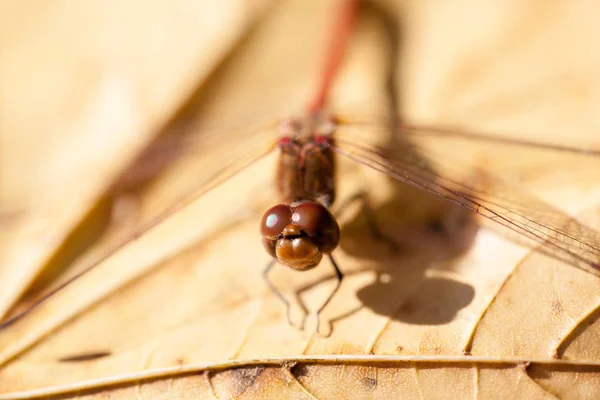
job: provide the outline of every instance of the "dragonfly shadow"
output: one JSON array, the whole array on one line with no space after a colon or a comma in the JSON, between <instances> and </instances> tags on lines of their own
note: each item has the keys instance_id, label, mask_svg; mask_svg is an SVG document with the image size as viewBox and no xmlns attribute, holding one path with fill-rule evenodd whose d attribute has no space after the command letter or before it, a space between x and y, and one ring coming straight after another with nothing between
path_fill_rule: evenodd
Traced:
<instances>
[{"instance_id":1,"label":"dragonfly shadow","mask_svg":"<svg viewBox=\"0 0 600 400\"><path fill-rule=\"evenodd\" d=\"M360 207L354 209L353 216L342 223L342 239L339 247L349 256L373 263L377 276L374 281L358 290L357 295L362 305L381 315L386 315L393 319L413 324L439 325L451 322L460 310L470 304L475 294L475 289L469 285L443 275L443 270L452 270L454 262L472 247L479 228L475 214L470 211L443 198L402 183L393 181L388 199L374 207L367 196L355 195L340 207L340 214L354 200L359 200ZM387 148L390 153L406 152L424 171L431 168L406 138L392 132Z\"/></svg>"},{"instance_id":2,"label":"dragonfly shadow","mask_svg":"<svg viewBox=\"0 0 600 400\"><path fill-rule=\"evenodd\" d=\"M385 236L381 238L365 237L365 228L367 212L358 212L355 218L342 226L342 240L341 247L348 255L375 263L372 267L376 272L376 279L359 289L356 294L362 305L377 313L404 322L414 324L436 325L450 323L460 310L470 304L476 292L472 286L448 277L455 261L467 252L474 242L478 229L474 216L469 212L449 204L440 204L441 208L421 220L410 221L409 210L401 200L402 207L398 207L398 200L392 199L374 211L375 218L387 222L382 230ZM394 229L389 229L389 223L393 220L389 213L397 214L400 220L404 211L405 224L396 225ZM394 246L389 245L386 240L393 240Z\"/></svg>"},{"instance_id":3,"label":"dragonfly shadow","mask_svg":"<svg viewBox=\"0 0 600 400\"><path fill-rule=\"evenodd\" d=\"M360 289L357 296L363 304L377 314L389 316L395 320L417 325L441 325L449 323L455 319L459 311L470 304L476 294L474 288L470 285L447 278L425 278L418 286L417 290L412 294L404 298L393 313L389 313L389 305L381 303L382 293L398 293L398 282L403 276L395 277L389 274L381 274L374 283Z\"/></svg>"}]
</instances>

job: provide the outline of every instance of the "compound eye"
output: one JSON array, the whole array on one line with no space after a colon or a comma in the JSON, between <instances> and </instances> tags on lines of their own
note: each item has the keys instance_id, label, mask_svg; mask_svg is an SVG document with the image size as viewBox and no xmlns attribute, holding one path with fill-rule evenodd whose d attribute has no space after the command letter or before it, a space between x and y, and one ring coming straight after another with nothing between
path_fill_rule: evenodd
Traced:
<instances>
[{"instance_id":1,"label":"compound eye","mask_svg":"<svg viewBox=\"0 0 600 400\"><path fill-rule=\"evenodd\" d=\"M268 209L264 214L262 218L260 227L262 236L270 238L278 237L286 226L291 223L292 211L288 205L280 204Z\"/></svg>"},{"instance_id":2,"label":"compound eye","mask_svg":"<svg viewBox=\"0 0 600 400\"><path fill-rule=\"evenodd\" d=\"M317 235L328 228L333 224L337 225L334 218L326 207L318 203L310 201L305 201L294 208L292 216L292 223L297 225L311 236Z\"/></svg>"},{"instance_id":3,"label":"compound eye","mask_svg":"<svg viewBox=\"0 0 600 400\"><path fill-rule=\"evenodd\" d=\"M333 215L329 211L326 207L318 203L310 201L306 201L295 207L291 218L293 224L297 225L300 229L308 234L324 253L330 253L339 244L340 234L339 226Z\"/></svg>"}]
</instances>

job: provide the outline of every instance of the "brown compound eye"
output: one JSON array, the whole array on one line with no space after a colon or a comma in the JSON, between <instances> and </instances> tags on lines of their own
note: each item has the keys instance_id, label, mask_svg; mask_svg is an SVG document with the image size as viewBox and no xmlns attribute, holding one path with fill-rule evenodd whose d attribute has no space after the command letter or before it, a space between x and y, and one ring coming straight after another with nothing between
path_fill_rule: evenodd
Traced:
<instances>
[{"instance_id":1,"label":"brown compound eye","mask_svg":"<svg viewBox=\"0 0 600 400\"><path fill-rule=\"evenodd\" d=\"M339 225L333 216L326 207L318 203L310 201L305 201L294 208L291 218L292 223L296 225L310 236L315 244L318 246L323 253L331 253L339 243L340 235Z\"/></svg>"},{"instance_id":2,"label":"brown compound eye","mask_svg":"<svg viewBox=\"0 0 600 400\"><path fill-rule=\"evenodd\" d=\"M288 205L280 204L268 209L264 214L261 221L260 229L262 237L273 238L278 237L286 226L291 223L292 211Z\"/></svg>"}]
</instances>

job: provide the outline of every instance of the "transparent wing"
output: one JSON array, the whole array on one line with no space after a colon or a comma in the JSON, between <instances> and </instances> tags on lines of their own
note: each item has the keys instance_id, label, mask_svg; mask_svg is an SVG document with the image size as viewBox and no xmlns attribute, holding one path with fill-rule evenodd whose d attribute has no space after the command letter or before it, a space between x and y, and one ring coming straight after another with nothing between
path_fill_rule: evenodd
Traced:
<instances>
[{"instance_id":1,"label":"transparent wing","mask_svg":"<svg viewBox=\"0 0 600 400\"><path fill-rule=\"evenodd\" d=\"M279 121L271 120L228 133L227 137L218 134L193 135L189 137L177 139L176 158L169 154L169 165L161 165L162 171L152 170L152 174L143 171L140 165L136 166L140 175L129 180L136 184L125 186L117 182L110 191L110 196L119 196L125 191L137 189L140 203L134 223L127 231L126 235L116 235L110 230L90 249L85 249L86 253L67 273L29 299L1 325L0 329L7 327L35 307L53 295L92 270L99 264L139 237L144 233L167 219L181 209L236 175L274 150L279 136L278 125ZM162 173L158 181L154 180L158 172ZM164 150L174 151L172 147ZM166 144L163 140L158 144ZM68 265L61 265L62 269Z\"/></svg>"},{"instance_id":2,"label":"transparent wing","mask_svg":"<svg viewBox=\"0 0 600 400\"><path fill-rule=\"evenodd\" d=\"M356 123L347 119L338 129L334 149L337 153L381 172L396 180L442 197L478 214L525 239L529 245L541 245L541 250L555 257L583 267L588 266L600 271L600 235L594 230L580 223L559 210L523 190L512 188L523 183L523 179L512 177L501 179L492 175L491 170L506 171L509 166L523 167L524 163L538 167L545 165L549 175L557 165L563 166L572 163L578 167L597 171L600 164L597 151L593 149L575 148L516 139L486 141L485 136L457 131L440 129L418 129L414 127L388 137L388 143L377 142L372 138L380 136L377 131L390 130L387 123ZM473 179L475 171L484 168L484 179Z\"/></svg>"},{"instance_id":3,"label":"transparent wing","mask_svg":"<svg viewBox=\"0 0 600 400\"><path fill-rule=\"evenodd\" d=\"M472 160L466 163L456 159L456 149L461 149L462 155L475 154L487 161L486 168L497 164L492 160L528 159L537 158L539 163L547 162L560 153L563 161L570 157L579 165L583 154L597 166L600 162L597 152L518 140L506 142L491 140L484 135L470 134L456 130L433 128L426 129L406 128L402 135L390 135L387 142L374 140L391 131L389 122L378 120L355 121L348 119L338 129L335 150L341 154L386 174L395 179L443 197L483 216L536 243L543 245L544 249L556 256L597 268L600 239L595 231L580 224L560 211L532 196L509 188L505 180L491 178L486 171L486 181L473 183L466 179L474 168L483 167ZM175 166L168 168L161 180L169 183L165 186L160 182L151 183L143 193L143 208L137 228L124 238L108 241L67 276L39 298L27 303L27 311L91 270L98 264L183 207L230 178L273 150L279 134L277 119L220 134L196 134L177 139L177 144L169 150ZM165 142L158 141L144 157L151 159ZM153 175L138 166L138 172L145 177ZM117 194L124 186L114 185L113 190ZM505 156L519 151L520 157ZM7 325L23 314L19 314L3 325Z\"/></svg>"},{"instance_id":4,"label":"transparent wing","mask_svg":"<svg viewBox=\"0 0 600 400\"><path fill-rule=\"evenodd\" d=\"M388 118L378 115L364 115L360 116L337 114L344 127L352 129L352 135L373 136L371 135L400 131L400 135L406 139L416 141L425 139L454 140L460 140L478 144L481 149L486 148L490 150L496 144L512 151L516 149L521 152L531 150L531 154L537 153L556 158L556 153L552 152L580 155L595 156L600 156L600 142L591 135L564 137L560 138L553 135L553 141L548 141L543 133L534 136L530 133L516 132L481 132L453 126L430 125L406 123L405 121Z\"/></svg>"}]
</instances>

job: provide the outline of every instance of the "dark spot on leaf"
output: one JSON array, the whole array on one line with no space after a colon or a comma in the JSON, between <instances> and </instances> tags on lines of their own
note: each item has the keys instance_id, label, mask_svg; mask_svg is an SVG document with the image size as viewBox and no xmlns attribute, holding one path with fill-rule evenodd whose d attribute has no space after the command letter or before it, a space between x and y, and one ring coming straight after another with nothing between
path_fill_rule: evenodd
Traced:
<instances>
[{"instance_id":1,"label":"dark spot on leaf","mask_svg":"<svg viewBox=\"0 0 600 400\"><path fill-rule=\"evenodd\" d=\"M82 362L94 360L106 357L111 355L111 352L107 351L99 351L97 352L85 353L67 356L61 358L56 361L60 362Z\"/></svg>"},{"instance_id":2,"label":"dark spot on leaf","mask_svg":"<svg viewBox=\"0 0 600 400\"><path fill-rule=\"evenodd\" d=\"M262 366L258 366L256 367L242 368L231 370L231 376L234 384L234 388L239 394L243 393L247 388L253 385L256 380L262 373L266 368Z\"/></svg>"},{"instance_id":3,"label":"dark spot on leaf","mask_svg":"<svg viewBox=\"0 0 600 400\"><path fill-rule=\"evenodd\" d=\"M303 364L298 364L291 368L290 371L296 378L299 378L310 375L310 369L307 365Z\"/></svg>"},{"instance_id":4,"label":"dark spot on leaf","mask_svg":"<svg viewBox=\"0 0 600 400\"><path fill-rule=\"evenodd\" d=\"M370 390L373 390L377 385L377 380L378 379L365 377L361 379L361 383Z\"/></svg>"}]
</instances>

